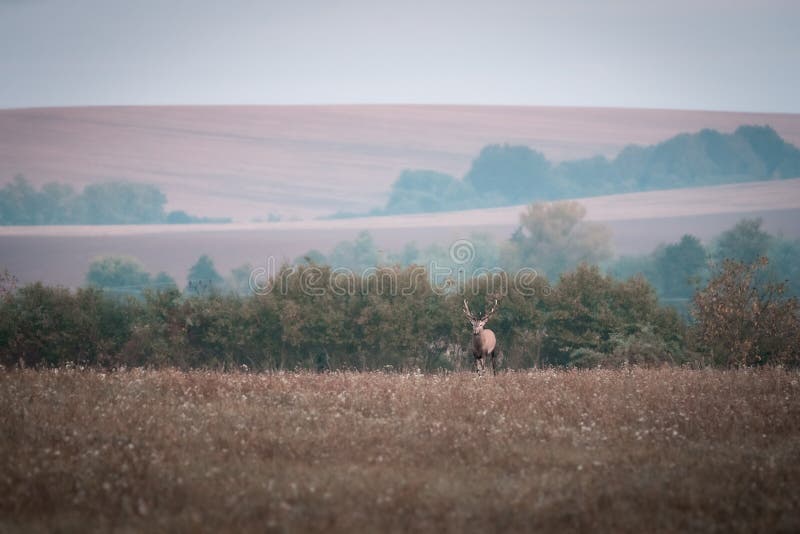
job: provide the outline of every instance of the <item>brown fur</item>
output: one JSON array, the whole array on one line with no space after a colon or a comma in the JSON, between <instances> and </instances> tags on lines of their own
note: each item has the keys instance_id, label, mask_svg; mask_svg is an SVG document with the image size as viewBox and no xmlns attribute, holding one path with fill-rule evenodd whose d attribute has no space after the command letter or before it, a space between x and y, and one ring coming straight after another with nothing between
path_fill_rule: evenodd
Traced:
<instances>
[{"instance_id":1,"label":"brown fur","mask_svg":"<svg viewBox=\"0 0 800 534\"><path fill-rule=\"evenodd\" d=\"M465 299L464 304L464 312L472 326L472 350L475 361L475 370L480 373L484 372L486 358L491 357L493 375L496 375L496 337L493 331L485 328L485 325L496 310L497 300L492 309L479 318L472 315Z\"/></svg>"}]
</instances>

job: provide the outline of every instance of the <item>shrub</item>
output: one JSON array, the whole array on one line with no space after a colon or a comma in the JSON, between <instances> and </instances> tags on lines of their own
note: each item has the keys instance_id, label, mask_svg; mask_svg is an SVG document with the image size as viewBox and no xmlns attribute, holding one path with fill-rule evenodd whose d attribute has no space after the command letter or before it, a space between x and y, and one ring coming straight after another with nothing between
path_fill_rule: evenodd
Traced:
<instances>
[{"instance_id":1,"label":"shrub","mask_svg":"<svg viewBox=\"0 0 800 534\"><path fill-rule=\"evenodd\" d=\"M714 364L733 366L757 365L766 363L798 365L800 361L800 311L797 298L785 296L786 284L766 280L761 275L768 265L768 260L764 257L752 264L726 260L707 286L694 295L692 314L696 322L693 332L695 341L700 352L708 355Z\"/></svg>"},{"instance_id":2,"label":"shrub","mask_svg":"<svg viewBox=\"0 0 800 534\"><path fill-rule=\"evenodd\" d=\"M675 313L658 306L653 289L640 278L621 282L600 274L596 267L583 266L563 276L553 291L543 277L526 280L501 273L491 273L446 290L432 285L426 273L415 267L380 267L367 277L337 273L329 267L314 264L283 268L276 276L274 288L265 294L244 297L216 292L200 295L184 295L173 286L164 291L145 290L140 298L109 296L94 288L75 291L36 284L23 287L0 300L0 356L4 365L53 366L71 362L89 365L232 369L244 366L253 369L304 369L410 370L465 369L471 367L470 335L461 310L465 294L476 310L484 310L496 297L502 300L488 327L495 331L505 367L512 369L575 364L579 355L602 354L606 366L618 361L644 362L678 360L684 347L683 324Z\"/></svg>"},{"instance_id":3,"label":"shrub","mask_svg":"<svg viewBox=\"0 0 800 534\"><path fill-rule=\"evenodd\" d=\"M138 313L136 302L131 300L108 299L97 289L80 289L74 293L62 287L47 287L37 283L23 287L3 300L0 315L0 354L4 365L45 366L57 366L69 362L92 365L101 364L112 361L130 335L132 324Z\"/></svg>"},{"instance_id":4,"label":"shrub","mask_svg":"<svg viewBox=\"0 0 800 534\"><path fill-rule=\"evenodd\" d=\"M668 361L681 357L684 349L683 323L674 310L659 305L654 289L641 277L634 277L625 281L618 281L601 273L598 267L583 264L574 271L562 275L549 300L550 309L546 321L545 362L557 365L573 365L573 356L593 361L594 353L604 354L606 361L617 350L619 357L640 361L649 361L654 357ZM633 355L634 348L647 352L658 346L653 356L646 354ZM574 352L579 349L588 349L589 352Z\"/></svg>"}]
</instances>

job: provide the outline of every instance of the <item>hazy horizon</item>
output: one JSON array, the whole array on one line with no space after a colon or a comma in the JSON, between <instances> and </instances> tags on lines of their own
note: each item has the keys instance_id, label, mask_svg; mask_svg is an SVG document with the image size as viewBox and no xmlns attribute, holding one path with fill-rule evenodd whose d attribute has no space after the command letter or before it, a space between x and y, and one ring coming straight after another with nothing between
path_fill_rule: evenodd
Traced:
<instances>
[{"instance_id":1,"label":"hazy horizon","mask_svg":"<svg viewBox=\"0 0 800 534\"><path fill-rule=\"evenodd\" d=\"M628 0L598 3L572 1L553 5L518 0L389 4L352 0L281 3L234 0L228 3L142 0L133 4L100 0L0 0L0 67L5 75L0 91L0 108L102 105L373 104L396 103L606 107L799 113L800 106L794 90L800 83L798 68L800 4L783 0L723 2L719 0L638 3Z\"/></svg>"}]
</instances>

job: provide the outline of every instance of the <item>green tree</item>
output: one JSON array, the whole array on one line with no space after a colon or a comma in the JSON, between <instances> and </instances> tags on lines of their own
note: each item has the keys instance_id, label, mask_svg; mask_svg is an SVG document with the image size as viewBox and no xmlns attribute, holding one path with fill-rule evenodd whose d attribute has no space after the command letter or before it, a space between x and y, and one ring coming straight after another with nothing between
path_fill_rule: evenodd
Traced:
<instances>
[{"instance_id":1,"label":"green tree","mask_svg":"<svg viewBox=\"0 0 800 534\"><path fill-rule=\"evenodd\" d=\"M773 128L766 126L741 126L736 130L735 135L747 141L750 147L758 156L764 164L766 171L766 176L780 178L791 178L800 176L800 149L784 141Z\"/></svg>"},{"instance_id":2,"label":"green tree","mask_svg":"<svg viewBox=\"0 0 800 534\"><path fill-rule=\"evenodd\" d=\"M368 268L377 266L380 259L380 254L369 231L364 230L359 233L353 241L342 241L336 245L330 255L330 262L332 266L348 268L358 272L360 272Z\"/></svg>"},{"instance_id":3,"label":"green tree","mask_svg":"<svg viewBox=\"0 0 800 534\"><path fill-rule=\"evenodd\" d=\"M231 274L229 278L229 286L232 292L237 295L250 295L254 292L250 284L250 276L253 271L253 267L250 263L246 263L231 270Z\"/></svg>"},{"instance_id":4,"label":"green tree","mask_svg":"<svg viewBox=\"0 0 800 534\"><path fill-rule=\"evenodd\" d=\"M772 239L769 251L770 267L770 275L774 280L785 281L787 293L792 296L800 297L800 239L793 240L781 237Z\"/></svg>"},{"instance_id":5,"label":"green tree","mask_svg":"<svg viewBox=\"0 0 800 534\"><path fill-rule=\"evenodd\" d=\"M158 291L165 291L170 290L177 289L177 284L174 278L165 272L162 271L153 276L150 282L149 287Z\"/></svg>"},{"instance_id":6,"label":"green tree","mask_svg":"<svg viewBox=\"0 0 800 534\"><path fill-rule=\"evenodd\" d=\"M75 219L88 224L145 224L161 222L165 220L164 206L166 202L166 197L159 189L152 185L121 182L100 183L86 186L74 205Z\"/></svg>"},{"instance_id":7,"label":"green tree","mask_svg":"<svg viewBox=\"0 0 800 534\"><path fill-rule=\"evenodd\" d=\"M390 260L395 263L401 266L407 266L424 262L421 255L419 248L415 242L407 242L399 253L390 255Z\"/></svg>"},{"instance_id":8,"label":"green tree","mask_svg":"<svg viewBox=\"0 0 800 534\"><path fill-rule=\"evenodd\" d=\"M208 255L203 254L189 270L187 278L187 283L186 292L190 294L201 294L209 292L213 292L221 287L223 280L222 276L216 271L213 261Z\"/></svg>"},{"instance_id":9,"label":"green tree","mask_svg":"<svg viewBox=\"0 0 800 534\"><path fill-rule=\"evenodd\" d=\"M715 244L714 259L721 264L725 260L732 260L748 264L756 262L762 257L766 256L770 246L771 236L761 229L762 219L743 219L732 228L722 233Z\"/></svg>"},{"instance_id":10,"label":"green tree","mask_svg":"<svg viewBox=\"0 0 800 534\"><path fill-rule=\"evenodd\" d=\"M38 193L38 200L36 208L37 215L37 224L47 224L51 225L60 224L68 224L72 222L71 215L72 206L75 201L75 196L72 187L66 184L48 183L43 186L40 193Z\"/></svg>"},{"instance_id":11,"label":"green tree","mask_svg":"<svg viewBox=\"0 0 800 534\"><path fill-rule=\"evenodd\" d=\"M162 271L153 276L147 271L138 259L125 256L107 256L94 259L86 275L86 282L89 286L101 289L109 290L112 294L140 296L147 290L164 291L177 288L175 280L168 274Z\"/></svg>"},{"instance_id":12,"label":"green tree","mask_svg":"<svg viewBox=\"0 0 800 534\"><path fill-rule=\"evenodd\" d=\"M472 186L465 182L445 174L427 170L405 170L393 184L384 212L394 214L403 213L434 212L472 208L478 206L478 198Z\"/></svg>"},{"instance_id":13,"label":"green tree","mask_svg":"<svg viewBox=\"0 0 800 534\"><path fill-rule=\"evenodd\" d=\"M693 294L695 286L700 282L706 268L706 251L699 239L691 235L684 235L678 243L670 244L657 251L655 255L655 265L658 282L657 286L662 296L674 298L688 298Z\"/></svg>"},{"instance_id":14,"label":"green tree","mask_svg":"<svg viewBox=\"0 0 800 534\"><path fill-rule=\"evenodd\" d=\"M552 170L553 180L557 183L563 184L563 196L574 197L589 196L618 193L627 189L621 188L618 179L618 173L612 164L604 156L595 156L595 157L562 162Z\"/></svg>"},{"instance_id":15,"label":"green tree","mask_svg":"<svg viewBox=\"0 0 800 534\"><path fill-rule=\"evenodd\" d=\"M107 256L93 260L86 275L86 281L89 286L105 289L113 289L117 291L135 294L140 292L150 284L150 275L136 258L121 256Z\"/></svg>"},{"instance_id":16,"label":"green tree","mask_svg":"<svg viewBox=\"0 0 800 534\"><path fill-rule=\"evenodd\" d=\"M37 224L36 219L36 212L37 194L35 190L23 175L18 174L14 177L13 181L5 186L0 192L0 222L5 225L24 225Z\"/></svg>"},{"instance_id":17,"label":"green tree","mask_svg":"<svg viewBox=\"0 0 800 534\"><path fill-rule=\"evenodd\" d=\"M625 255L617 257L613 262L609 264L606 270L609 275L619 280L624 280L636 276L641 276L646 279L658 289L658 277L655 263L654 254L635 255Z\"/></svg>"},{"instance_id":18,"label":"green tree","mask_svg":"<svg viewBox=\"0 0 800 534\"><path fill-rule=\"evenodd\" d=\"M464 181L482 195L483 205L513 204L561 197L563 192L552 180L550 173L550 164L543 154L524 146L513 146L507 145L491 145L484 148L473 162L471 168L465 176Z\"/></svg>"},{"instance_id":19,"label":"green tree","mask_svg":"<svg viewBox=\"0 0 800 534\"><path fill-rule=\"evenodd\" d=\"M538 203L531 204L520 217L520 229L509 243L504 255L504 264L513 270L522 267L533 268L546 277L552 278L582 263L596 264L610 258L612 254L610 230L605 225L583 221L587 210L577 202L564 201L550 204Z\"/></svg>"},{"instance_id":20,"label":"green tree","mask_svg":"<svg viewBox=\"0 0 800 534\"><path fill-rule=\"evenodd\" d=\"M34 366L59 366L68 362L92 365L98 364L107 365L121 350L131 333L132 322L139 312L137 303L130 299L109 299L98 288L82 288L73 293L64 288L44 286L40 283L26 285L0 302L0 363L9 366L17 365Z\"/></svg>"},{"instance_id":21,"label":"green tree","mask_svg":"<svg viewBox=\"0 0 800 534\"><path fill-rule=\"evenodd\" d=\"M547 300L549 309L545 324L547 334L544 343L545 361L550 364L589 366L601 364L620 364L624 360L633 363L677 362L683 356L682 322L674 310L659 306L657 297L651 285L643 277L634 277L621 282L601 273L598 267L582 264L574 270L563 274ZM649 347L649 352L635 353L634 347Z\"/></svg>"},{"instance_id":22,"label":"green tree","mask_svg":"<svg viewBox=\"0 0 800 534\"><path fill-rule=\"evenodd\" d=\"M768 178L768 173L765 164L746 139L736 134L723 134L714 130L706 129L693 134L684 133L652 146L627 146L612 163L618 177L627 190L654 190L737 182Z\"/></svg>"}]
</instances>

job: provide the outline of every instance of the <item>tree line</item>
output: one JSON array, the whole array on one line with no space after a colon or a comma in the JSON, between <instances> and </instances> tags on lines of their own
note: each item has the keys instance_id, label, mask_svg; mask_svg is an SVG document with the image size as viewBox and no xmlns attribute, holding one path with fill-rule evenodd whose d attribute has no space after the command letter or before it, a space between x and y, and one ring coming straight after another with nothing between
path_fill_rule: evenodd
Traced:
<instances>
[{"instance_id":1,"label":"tree line","mask_svg":"<svg viewBox=\"0 0 800 534\"><path fill-rule=\"evenodd\" d=\"M796 289L800 243L772 236L762 230L760 219L744 220L720 236L709 249L690 235L635 261L626 260L602 269L598 264L610 261L609 236L604 226L583 221L584 211L574 202L532 205L520 216L520 229L502 244L480 233L446 248L436 244L422 250L410 244L395 254L379 250L368 232L334 246L327 256L315 250L254 279L255 269L245 264L233 270L227 280L217 272L212 259L205 254L190 268L183 292L168 274L150 274L132 258L97 258L87 272L87 287L74 291L35 283L18 289L7 272L0 279L0 356L5 365L61 365L67 363L108 366L159 366L270 369L462 369L469 366L469 332L460 309L465 297L476 312L498 299L501 307L489 326L497 333L505 367L690 364L711 365L798 364L800 321ZM681 311L662 302L665 295L688 295Z\"/></svg>"},{"instance_id":2,"label":"tree line","mask_svg":"<svg viewBox=\"0 0 800 534\"><path fill-rule=\"evenodd\" d=\"M561 275L552 286L544 277L522 278L504 273L488 274L442 290L415 267L379 267L367 278L342 273L323 265L284 266L276 273L269 290L248 297L213 291L195 294L182 293L176 288L146 289L141 297L111 295L93 286L72 291L39 283L0 292L0 361L7 366L56 366L70 364L111 367L134 366L264 370L287 369L423 370L427 371L468 369L472 360L468 350L471 332L461 310L464 297L477 312L498 298L499 310L489 325L497 334L502 366L510 370L544 366L701 365L734 366L768 364L797 365L800 361L800 309L796 297L785 297L785 284L763 281L757 276L767 260L748 265L726 260L692 300L692 320L687 322L672 308L661 305L654 289L641 275L620 281L585 263ZM390 279L397 285L381 283Z\"/></svg>"},{"instance_id":3,"label":"tree line","mask_svg":"<svg viewBox=\"0 0 800 534\"><path fill-rule=\"evenodd\" d=\"M112 182L86 185L79 194L69 184L47 183L37 190L23 175L18 175L0 190L0 225L59 225L82 224L86 225L115 224L177 224L223 222L230 222L230 219L218 219L192 216L181 210L165 212L166 196L154 185L125 182Z\"/></svg>"},{"instance_id":4,"label":"tree line","mask_svg":"<svg viewBox=\"0 0 800 534\"><path fill-rule=\"evenodd\" d=\"M599 265L603 271L620 280L639 275L648 281L661 301L675 307L686 316L692 295L709 281L713 265L720 265L727 259L750 265L765 256L769 260L758 276L766 279L785 282L787 295L800 297L800 241L765 232L762 219L743 219L707 244L689 233L676 242L662 244L649 254L613 258L610 231L604 224L585 221L585 209L578 203L566 201L547 204L531 204L520 216L520 225L508 240L498 240L488 234L473 233L447 246L435 242L423 248L411 241L396 251L382 250L368 231L362 231L352 240L342 240L326 252L312 249L294 259L290 265L316 264L361 273L379 266L425 266L433 286L441 286L458 271L463 271L462 279L474 273L496 271L515 272L523 268L532 268L540 275L552 280L584 263ZM103 257L93 260L86 276L86 284L114 292L136 294L147 288L179 287L174 279L165 273L150 274L136 258ZM196 294L212 290L247 295L252 293L249 279L254 266L245 262L224 276L216 269L212 258L203 254L188 270L185 291ZM456 247L463 245L466 256L458 258Z\"/></svg>"},{"instance_id":5,"label":"tree line","mask_svg":"<svg viewBox=\"0 0 800 534\"><path fill-rule=\"evenodd\" d=\"M784 282L786 294L800 297L800 240L770 234L762 228L763 220L759 218L745 218L721 234L708 245L704 245L696 236L686 234L676 243L663 244L647 255L621 257L609 263L606 270L615 277L624 278L638 274L644 276L655 288L660 298L672 301L676 305L683 308L698 288L707 284L712 274L714 265L720 265L729 259L749 266L767 257L768 261L759 272L759 276L766 280Z\"/></svg>"},{"instance_id":6,"label":"tree line","mask_svg":"<svg viewBox=\"0 0 800 534\"><path fill-rule=\"evenodd\" d=\"M684 133L652 146L628 145L614 159L598 156L553 163L540 152L525 146L498 144L486 146L474 160L469 170L461 179L434 170L406 170L393 182L386 206L371 211L373 215L447 211L529 203L534 201L551 200L633 192L704 186L750 181L800 177L800 150L784 140L770 126L740 126L733 134L725 134L709 128L693 134ZM341 213L337 216L353 216Z\"/></svg>"},{"instance_id":7,"label":"tree line","mask_svg":"<svg viewBox=\"0 0 800 534\"><path fill-rule=\"evenodd\" d=\"M750 265L764 256L770 260L758 276L785 282L788 295L800 296L800 240L772 234L764 230L762 218L745 218L706 244L694 235L686 234L678 242L660 244L652 253L614 258L610 230L604 224L585 221L585 209L573 200L549 203L532 203L520 216L519 226L508 240L497 240L486 234L474 233L466 237L473 247L474 255L462 266L470 270L498 268L509 272L528 266L552 280L583 262L597 265L619 280L641 275L652 285L659 298L688 314L688 302L697 289L709 282L713 265L720 265L727 259ZM327 254L314 249L293 260L297 264L308 261L359 270L374 265L379 261L404 266L416 264L456 267L447 247L435 243L421 249L412 241L396 252L381 253L368 232L362 232L354 240L337 243Z\"/></svg>"}]
</instances>

